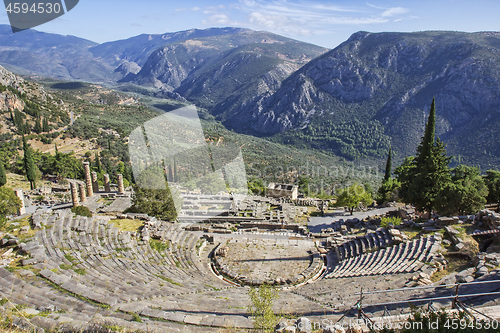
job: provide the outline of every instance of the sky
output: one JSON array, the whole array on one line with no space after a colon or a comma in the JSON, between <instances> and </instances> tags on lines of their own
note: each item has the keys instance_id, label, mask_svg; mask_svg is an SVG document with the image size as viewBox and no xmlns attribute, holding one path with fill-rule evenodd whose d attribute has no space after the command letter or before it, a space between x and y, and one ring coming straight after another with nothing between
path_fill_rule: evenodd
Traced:
<instances>
[{"instance_id":1,"label":"sky","mask_svg":"<svg viewBox=\"0 0 500 333\"><path fill-rule=\"evenodd\" d=\"M127 38L141 34L159 34L196 28L203 29L214 27L240 27L268 31L328 48L334 48L347 39L352 34L361 30L373 32L392 31L405 32L429 30L447 30L473 32L478 31L500 31L500 0L407 0L403 1L373 0L366 1L354 0L338 0L332 1L310 0L187 0L179 1L157 0L80 0L78 5L71 11L57 19L34 28L35 30L66 35L73 35L100 43ZM3 9L0 13L0 24L9 24L6 13Z\"/></svg>"}]
</instances>

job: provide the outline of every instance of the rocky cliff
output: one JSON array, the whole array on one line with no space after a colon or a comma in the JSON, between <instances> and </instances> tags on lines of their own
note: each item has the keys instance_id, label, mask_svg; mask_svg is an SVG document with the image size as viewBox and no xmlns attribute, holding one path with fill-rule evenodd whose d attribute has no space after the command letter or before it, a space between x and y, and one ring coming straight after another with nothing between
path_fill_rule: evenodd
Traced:
<instances>
[{"instance_id":1,"label":"rocky cliff","mask_svg":"<svg viewBox=\"0 0 500 333\"><path fill-rule=\"evenodd\" d=\"M436 97L438 112L438 134L448 143L455 154L466 154L465 150L474 150L470 143L482 136L480 144L482 152L500 154L495 140L488 141L485 137L493 138L499 131L494 129L486 134L481 129L500 124L500 35L495 33L424 32L414 33L378 33L358 32L337 48L313 60L285 80L279 89L270 94L265 94L245 105L239 105L232 114L222 119L227 126L242 131L261 133L268 135L285 132L311 136L318 146L324 146L320 136L328 136L332 129L322 125L331 121L333 125L357 122L371 126L382 126L384 137L389 139L401 154L413 153L420 138L432 98ZM350 130L346 130L337 137L341 142ZM359 131L359 127L352 126L353 130Z\"/></svg>"}]
</instances>

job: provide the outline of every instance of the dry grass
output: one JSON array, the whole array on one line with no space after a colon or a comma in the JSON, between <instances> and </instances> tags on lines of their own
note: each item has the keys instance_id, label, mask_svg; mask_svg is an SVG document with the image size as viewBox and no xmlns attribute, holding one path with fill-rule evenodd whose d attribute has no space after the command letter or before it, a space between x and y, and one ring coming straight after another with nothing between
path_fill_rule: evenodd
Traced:
<instances>
[{"instance_id":1,"label":"dry grass","mask_svg":"<svg viewBox=\"0 0 500 333\"><path fill-rule=\"evenodd\" d=\"M67 138L63 140L59 137L58 137L49 144L45 144L40 141L36 140L30 140L29 142L35 150L39 150L44 153L48 153L55 156L55 144L58 148L58 151L64 153L75 152L77 157L83 157L87 150L93 154L101 151L101 149L97 149L96 144L92 143L88 140L83 140L79 138Z\"/></svg>"},{"instance_id":2,"label":"dry grass","mask_svg":"<svg viewBox=\"0 0 500 333\"><path fill-rule=\"evenodd\" d=\"M123 231L129 231L133 232L137 231L143 226L144 222L140 220L126 219L115 219L108 222L111 223L120 230Z\"/></svg>"},{"instance_id":3,"label":"dry grass","mask_svg":"<svg viewBox=\"0 0 500 333\"><path fill-rule=\"evenodd\" d=\"M28 181L26 179L24 175L20 175L12 173L8 173L7 176L7 182L5 186L14 189L18 188L22 188L23 190L28 191L30 190L30 185ZM54 185L51 182L38 180L36 183L37 187L50 187Z\"/></svg>"},{"instance_id":4,"label":"dry grass","mask_svg":"<svg viewBox=\"0 0 500 333\"><path fill-rule=\"evenodd\" d=\"M432 275L431 280L432 282L436 282L449 274L459 272L466 269L470 267L469 263L469 259L465 256L455 255L445 255L446 259L448 263L447 267L443 270L436 273Z\"/></svg>"},{"instance_id":5,"label":"dry grass","mask_svg":"<svg viewBox=\"0 0 500 333\"><path fill-rule=\"evenodd\" d=\"M26 218L15 220L9 223L9 221L4 229L7 232L15 236L22 242L27 239L33 237L35 234L35 230L31 229L29 217L24 217ZM26 232L27 233L21 234L21 228L25 226L30 226L30 229ZM11 223L19 223L19 225L12 225Z\"/></svg>"}]
</instances>

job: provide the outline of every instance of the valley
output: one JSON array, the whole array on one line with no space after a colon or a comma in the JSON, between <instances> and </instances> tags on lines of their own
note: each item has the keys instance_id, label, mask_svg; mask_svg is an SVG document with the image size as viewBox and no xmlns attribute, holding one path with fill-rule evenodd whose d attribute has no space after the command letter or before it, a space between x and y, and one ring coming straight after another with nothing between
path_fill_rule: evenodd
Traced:
<instances>
[{"instance_id":1,"label":"valley","mask_svg":"<svg viewBox=\"0 0 500 333\"><path fill-rule=\"evenodd\" d=\"M500 318L497 283L500 275L499 230L500 170L500 33L436 31L371 33L361 30L332 50L268 32L232 27L189 30L159 34L145 34L100 44L81 38L28 30L15 37L5 25L0 30L0 328L34 329L57 332L95 329L110 332L248 332L253 331L345 333L337 323L355 319L355 306L377 322L386 320L389 310L403 314L392 322L405 322L415 317L415 310L434 307L451 317L457 309L471 322ZM471 296L463 308L457 307L453 292ZM369 322L347 328L349 332L368 330ZM329 325L296 330L295 326L325 323ZM259 312L264 301L269 319ZM473 318L463 309L479 309Z\"/></svg>"}]
</instances>

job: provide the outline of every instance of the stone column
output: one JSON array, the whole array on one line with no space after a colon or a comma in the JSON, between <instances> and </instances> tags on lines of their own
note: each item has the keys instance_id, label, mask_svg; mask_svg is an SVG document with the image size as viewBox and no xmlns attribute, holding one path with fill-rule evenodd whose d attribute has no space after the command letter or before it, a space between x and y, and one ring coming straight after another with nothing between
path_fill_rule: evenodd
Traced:
<instances>
[{"instance_id":1,"label":"stone column","mask_svg":"<svg viewBox=\"0 0 500 333\"><path fill-rule=\"evenodd\" d=\"M95 193L99 192L99 187L97 177L97 172L93 172L91 173L92 183L93 193Z\"/></svg>"},{"instance_id":2,"label":"stone column","mask_svg":"<svg viewBox=\"0 0 500 333\"><path fill-rule=\"evenodd\" d=\"M110 193L111 192L110 183L110 179L109 174L104 174L104 183L105 191L106 193Z\"/></svg>"},{"instance_id":3,"label":"stone column","mask_svg":"<svg viewBox=\"0 0 500 333\"><path fill-rule=\"evenodd\" d=\"M90 198L93 194L93 189L89 162L83 162L84 169L85 175L85 181L87 192L87 194Z\"/></svg>"},{"instance_id":4,"label":"stone column","mask_svg":"<svg viewBox=\"0 0 500 333\"><path fill-rule=\"evenodd\" d=\"M80 205L78 193L78 190L77 185L74 181L70 182L71 191L71 195L72 199L73 207L76 207Z\"/></svg>"},{"instance_id":5,"label":"stone column","mask_svg":"<svg viewBox=\"0 0 500 333\"><path fill-rule=\"evenodd\" d=\"M121 174L117 174L118 192L119 194L123 194L125 191L124 192L123 175Z\"/></svg>"},{"instance_id":6,"label":"stone column","mask_svg":"<svg viewBox=\"0 0 500 333\"><path fill-rule=\"evenodd\" d=\"M14 189L15 192L17 197L19 198L21 202L21 206L18 213L20 215L22 215L26 213L25 207L24 198L23 190L19 188L18 189Z\"/></svg>"},{"instance_id":7,"label":"stone column","mask_svg":"<svg viewBox=\"0 0 500 333\"><path fill-rule=\"evenodd\" d=\"M81 202L85 202L87 198L86 193L86 184L82 183L77 184L79 185L80 200Z\"/></svg>"}]
</instances>

